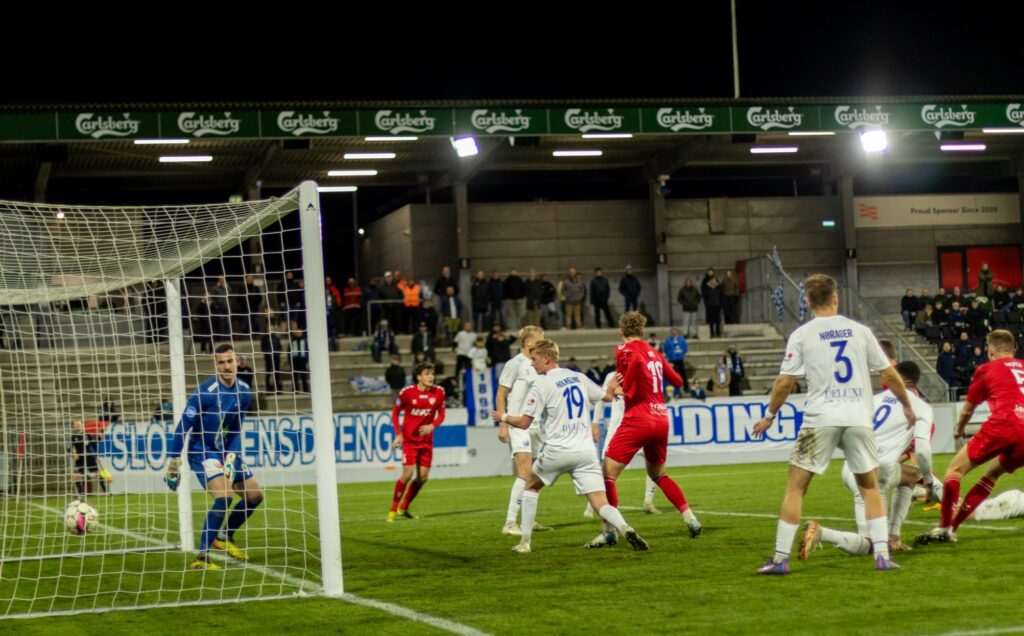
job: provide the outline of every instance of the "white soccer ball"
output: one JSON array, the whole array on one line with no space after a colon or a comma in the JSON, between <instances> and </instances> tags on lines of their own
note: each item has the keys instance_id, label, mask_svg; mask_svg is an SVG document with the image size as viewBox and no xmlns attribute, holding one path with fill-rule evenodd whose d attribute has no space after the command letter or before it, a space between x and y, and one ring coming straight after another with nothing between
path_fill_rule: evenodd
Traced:
<instances>
[{"instance_id":1,"label":"white soccer ball","mask_svg":"<svg viewBox=\"0 0 1024 636\"><path fill-rule=\"evenodd\" d=\"M88 502L76 499L69 503L64 512L63 519L65 528L69 534L79 536L96 531L99 526L98 510Z\"/></svg>"}]
</instances>

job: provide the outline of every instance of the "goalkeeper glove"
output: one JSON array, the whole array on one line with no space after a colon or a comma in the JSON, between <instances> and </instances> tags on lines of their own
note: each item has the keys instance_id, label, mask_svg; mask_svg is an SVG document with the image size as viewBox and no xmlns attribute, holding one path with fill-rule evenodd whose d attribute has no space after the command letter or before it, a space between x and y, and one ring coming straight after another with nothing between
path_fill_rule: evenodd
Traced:
<instances>
[{"instance_id":1,"label":"goalkeeper glove","mask_svg":"<svg viewBox=\"0 0 1024 636\"><path fill-rule=\"evenodd\" d=\"M178 458L173 458L169 460L167 469L163 479L171 491L176 491L181 480L180 466L181 460Z\"/></svg>"},{"instance_id":2,"label":"goalkeeper glove","mask_svg":"<svg viewBox=\"0 0 1024 636\"><path fill-rule=\"evenodd\" d=\"M236 457L236 453L228 453L225 457L224 470L224 475L229 484L233 483L233 478L235 471Z\"/></svg>"}]
</instances>

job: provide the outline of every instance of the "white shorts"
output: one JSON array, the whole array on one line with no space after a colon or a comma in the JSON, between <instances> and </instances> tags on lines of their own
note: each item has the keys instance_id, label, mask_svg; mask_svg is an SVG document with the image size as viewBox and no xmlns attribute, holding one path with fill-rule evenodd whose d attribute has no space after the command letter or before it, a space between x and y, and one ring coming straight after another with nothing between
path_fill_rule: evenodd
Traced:
<instances>
[{"instance_id":1,"label":"white shorts","mask_svg":"<svg viewBox=\"0 0 1024 636\"><path fill-rule=\"evenodd\" d=\"M789 464L819 475L825 472L836 448L842 449L851 471L856 474L866 473L878 467L878 459L877 448L872 429L867 427L850 427L825 426L810 428L802 428L798 436Z\"/></svg>"},{"instance_id":2,"label":"white shorts","mask_svg":"<svg viewBox=\"0 0 1024 636\"><path fill-rule=\"evenodd\" d=\"M519 428L510 426L509 429L510 442L509 440L510 453L512 457L521 453L528 453L535 457L542 446L539 427L532 427L526 430Z\"/></svg>"},{"instance_id":3,"label":"white shorts","mask_svg":"<svg viewBox=\"0 0 1024 636\"><path fill-rule=\"evenodd\" d=\"M605 435L601 456L604 457L610 443L615 433L618 429L621 423L621 417L617 421L613 420L609 425Z\"/></svg>"},{"instance_id":4,"label":"white shorts","mask_svg":"<svg viewBox=\"0 0 1024 636\"><path fill-rule=\"evenodd\" d=\"M577 496L595 492L604 492L605 488L603 474L596 455L596 451L579 451L581 452L561 453L544 452L537 458L533 464L532 470L547 487L553 485L560 475L567 473L571 474Z\"/></svg>"}]
</instances>

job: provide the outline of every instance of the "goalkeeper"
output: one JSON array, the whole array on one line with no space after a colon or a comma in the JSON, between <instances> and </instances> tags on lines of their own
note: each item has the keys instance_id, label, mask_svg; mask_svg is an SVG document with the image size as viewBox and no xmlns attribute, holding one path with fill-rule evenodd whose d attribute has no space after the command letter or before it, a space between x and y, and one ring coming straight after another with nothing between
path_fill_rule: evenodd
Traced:
<instances>
[{"instance_id":1,"label":"goalkeeper","mask_svg":"<svg viewBox=\"0 0 1024 636\"><path fill-rule=\"evenodd\" d=\"M246 562L248 556L233 543L233 536L263 500L263 493L259 484L241 458L241 419L251 406L252 398L251 388L236 377L238 360L231 344L222 344L214 351L217 375L206 379L189 397L183 416L174 433L169 446L169 461L164 480L171 490L176 490L180 481L180 455L185 445L185 436L190 433L187 454L189 466L213 500L202 529L198 557L190 564L190 569L216 570L221 568L209 559L209 549L224 550L233 558ZM240 498L229 515L228 510L235 494Z\"/></svg>"}]
</instances>

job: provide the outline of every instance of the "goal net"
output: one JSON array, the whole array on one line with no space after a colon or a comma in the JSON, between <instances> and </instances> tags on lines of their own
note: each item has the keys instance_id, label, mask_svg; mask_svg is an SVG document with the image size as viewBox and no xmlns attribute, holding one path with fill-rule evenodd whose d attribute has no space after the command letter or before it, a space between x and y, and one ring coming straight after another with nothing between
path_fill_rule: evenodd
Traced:
<instances>
[{"instance_id":1,"label":"goal net","mask_svg":"<svg viewBox=\"0 0 1024 636\"><path fill-rule=\"evenodd\" d=\"M307 182L280 198L242 203L176 207L81 207L0 202L0 618L263 599L313 593L341 594L340 549L324 279L321 250L319 202L315 184ZM193 453L198 433L185 438L180 483L175 493L163 482L176 429L183 418L208 432L215 449L239 451L233 477L225 480L216 452ZM81 527L65 524L65 509L77 498L98 510L99 526L79 535ZM234 377L226 360L225 345L230 345L240 361ZM208 563L196 563L205 546ZM250 408L238 414L234 402Z\"/></svg>"}]
</instances>

